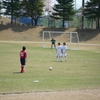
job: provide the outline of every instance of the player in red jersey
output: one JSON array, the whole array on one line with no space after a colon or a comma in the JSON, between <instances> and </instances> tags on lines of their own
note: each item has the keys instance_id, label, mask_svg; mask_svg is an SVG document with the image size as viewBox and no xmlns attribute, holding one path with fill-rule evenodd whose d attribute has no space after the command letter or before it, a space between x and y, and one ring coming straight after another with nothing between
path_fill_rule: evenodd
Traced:
<instances>
[{"instance_id":1,"label":"player in red jersey","mask_svg":"<svg viewBox=\"0 0 100 100\"><path fill-rule=\"evenodd\" d=\"M24 45L22 48L22 51L20 51L20 57L21 69L21 73L25 72L24 71L24 68L26 61L27 54L25 50L26 50L26 47Z\"/></svg>"}]
</instances>

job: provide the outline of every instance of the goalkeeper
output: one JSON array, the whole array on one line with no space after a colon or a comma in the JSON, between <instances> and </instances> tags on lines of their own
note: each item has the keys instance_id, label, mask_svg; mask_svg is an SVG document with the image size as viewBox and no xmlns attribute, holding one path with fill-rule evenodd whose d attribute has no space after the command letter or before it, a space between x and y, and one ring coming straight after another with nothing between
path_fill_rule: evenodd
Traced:
<instances>
[{"instance_id":1,"label":"goalkeeper","mask_svg":"<svg viewBox=\"0 0 100 100\"><path fill-rule=\"evenodd\" d=\"M55 49L56 47L55 42L57 41L53 38L52 37L51 44L51 50L53 47L53 45Z\"/></svg>"}]
</instances>

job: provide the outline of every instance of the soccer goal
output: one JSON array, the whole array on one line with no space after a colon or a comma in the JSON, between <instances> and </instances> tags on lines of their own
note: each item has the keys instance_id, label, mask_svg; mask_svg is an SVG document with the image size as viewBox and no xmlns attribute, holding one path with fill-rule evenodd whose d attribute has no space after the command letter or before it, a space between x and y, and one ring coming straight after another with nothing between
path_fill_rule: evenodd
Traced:
<instances>
[{"instance_id":1,"label":"soccer goal","mask_svg":"<svg viewBox=\"0 0 100 100\"><path fill-rule=\"evenodd\" d=\"M50 49L51 45L51 40L53 37L56 41L56 45L57 47L57 43L60 42L62 46L63 42L66 42L67 48L71 50L81 50L79 40L78 32L67 32L53 31L43 31L42 38L42 47L44 48L48 47L47 48L49 47Z\"/></svg>"}]
</instances>

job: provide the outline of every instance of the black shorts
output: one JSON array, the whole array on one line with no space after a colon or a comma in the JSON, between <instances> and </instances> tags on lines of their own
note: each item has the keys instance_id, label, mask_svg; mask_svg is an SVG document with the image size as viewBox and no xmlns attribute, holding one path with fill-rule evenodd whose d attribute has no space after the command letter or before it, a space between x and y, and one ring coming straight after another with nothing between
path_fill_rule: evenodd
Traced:
<instances>
[{"instance_id":1,"label":"black shorts","mask_svg":"<svg viewBox=\"0 0 100 100\"><path fill-rule=\"evenodd\" d=\"M52 45L55 45L55 43L52 43Z\"/></svg>"},{"instance_id":2,"label":"black shorts","mask_svg":"<svg viewBox=\"0 0 100 100\"><path fill-rule=\"evenodd\" d=\"M25 65L25 58L20 58L20 61L21 65Z\"/></svg>"}]
</instances>

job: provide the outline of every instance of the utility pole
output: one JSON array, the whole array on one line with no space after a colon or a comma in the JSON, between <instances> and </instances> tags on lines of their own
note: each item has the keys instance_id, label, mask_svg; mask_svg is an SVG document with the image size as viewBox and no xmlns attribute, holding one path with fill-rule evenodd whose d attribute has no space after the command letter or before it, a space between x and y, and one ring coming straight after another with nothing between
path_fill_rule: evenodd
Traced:
<instances>
[{"instance_id":1,"label":"utility pole","mask_svg":"<svg viewBox=\"0 0 100 100\"><path fill-rule=\"evenodd\" d=\"M82 29L84 29L84 0L82 0Z\"/></svg>"},{"instance_id":2,"label":"utility pole","mask_svg":"<svg viewBox=\"0 0 100 100\"><path fill-rule=\"evenodd\" d=\"M75 11L76 9L76 0L75 1Z\"/></svg>"}]
</instances>

